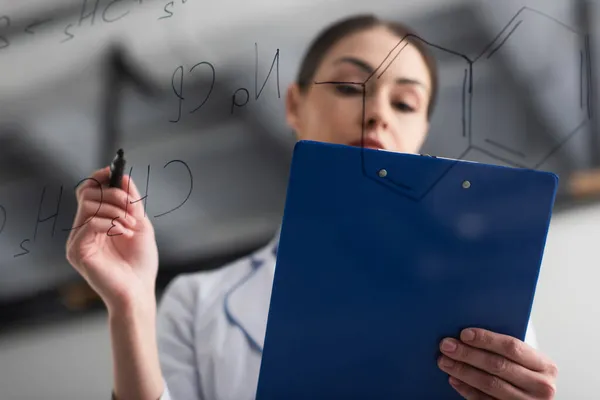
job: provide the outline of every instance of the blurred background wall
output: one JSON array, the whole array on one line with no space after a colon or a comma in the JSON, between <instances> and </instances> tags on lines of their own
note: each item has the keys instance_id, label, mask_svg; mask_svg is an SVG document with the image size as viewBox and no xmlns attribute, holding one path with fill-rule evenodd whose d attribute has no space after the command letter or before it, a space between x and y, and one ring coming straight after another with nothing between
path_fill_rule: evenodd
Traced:
<instances>
[{"instance_id":1,"label":"blurred background wall","mask_svg":"<svg viewBox=\"0 0 600 400\"><path fill-rule=\"evenodd\" d=\"M439 64L441 84L438 106L423 153L556 172L561 180L533 312L540 346L559 363L559 399L596 399L599 395L593 381L600 352L594 341L600 330L600 296L595 288L600 279L596 250L600 241L600 135L596 119L597 68L600 8L593 2L575 0L553 1L438 0L390 1L253 1L225 0L220 2L127 0L33 0L26 2L0 1L0 399L107 398L112 382L109 340L103 307L64 259L64 244L76 209L73 187L93 170L107 165L121 146L140 190L148 192L147 211L155 227L160 250L159 293L177 273L217 268L269 241L281 221L293 136L284 119L284 93L310 40L321 28L338 18L358 12L369 12L407 22L430 44ZM181 163L166 164L173 160L184 160L194 180ZM174 212L155 217L180 205Z\"/></svg>"}]
</instances>

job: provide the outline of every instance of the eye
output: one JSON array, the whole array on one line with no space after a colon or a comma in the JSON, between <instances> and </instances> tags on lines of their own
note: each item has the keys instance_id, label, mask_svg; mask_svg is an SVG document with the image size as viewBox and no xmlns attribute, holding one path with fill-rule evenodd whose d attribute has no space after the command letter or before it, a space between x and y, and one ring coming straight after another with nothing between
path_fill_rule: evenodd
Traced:
<instances>
[{"instance_id":1,"label":"eye","mask_svg":"<svg viewBox=\"0 0 600 400\"><path fill-rule=\"evenodd\" d=\"M398 109L399 111L406 112L415 112L415 109L406 103L404 102L397 102L393 104L394 108Z\"/></svg>"},{"instance_id":2,"label":"eye","mask_svg":"<svg viewBox=\"0 0 600 400\"><path fill-rule=\"evenodd\" d=\"M340 84L335 87L337 92L344 95L352 95L361 94L363 90L360 86L356 85L346 84Z\"/></svg>"}]
</instances>

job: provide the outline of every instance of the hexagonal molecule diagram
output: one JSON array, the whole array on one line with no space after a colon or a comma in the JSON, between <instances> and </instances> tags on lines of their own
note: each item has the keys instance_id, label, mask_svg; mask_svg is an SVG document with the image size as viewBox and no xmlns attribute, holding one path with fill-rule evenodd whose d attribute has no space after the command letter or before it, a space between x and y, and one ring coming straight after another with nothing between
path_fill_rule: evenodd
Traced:
<instances>
[{"instance_id":1,"label":"hexagonal molecule diagram","mask_svg":"<svg viewBox=\"0 0 600 400\"><path fill-rule=\"evenodd\" d=\"M592 70L589 54L589 47L586 35L548 15L524 6L507 23L479 55L473 57L435 44L417 36L409 35L401 39L386 57L363 82L313 82L317 84L348 84L362 87L363 139L365 134L366 89L369 82L382 76L393 62L402 57L402 50L412 42L420 41L442 56L453 67L440 70L439 80L445 87L438 94L438 103L443 103L444 107L436 111L436 134L453 134L451 157L457 161L428 177L426 185L413 183L407 173L400 182L387 175L384 180L369 164L368 152L362 151L361 161L364 175L385 184L398 193L419 201L447 174L454 164L467 156L471 159L481 156L494 159L501 164L521 168L537 169L561 149L583 128L591 117L591 88L589 83ZM551 140L540 140L540 134L530 135L515 134L533 130L540 131L540 123L545 134L552 135ZM531 104L542 105L542 109L558 110L550 116L546 114L541 118L541 110L524 107ZM565 74L564 71L577 71L577 74Z\"/></svg>"},{"instance_id":2,"label":"hexagonal molecule diagram","mask_svg":"<svg viewBox=\"0 0 600 400\"><path fill-rule=\"evenodd\" d=\"M475 84L470 106L469 155L478 152L507 165L523 168L537 169L542 166L584 128L591 116L591 99L589 43L586 35L548 15L524 6L503 28L493 40L473 61L473 80ZM507 72L510 65L511 73Z\"/></svg>"}]
</instances>

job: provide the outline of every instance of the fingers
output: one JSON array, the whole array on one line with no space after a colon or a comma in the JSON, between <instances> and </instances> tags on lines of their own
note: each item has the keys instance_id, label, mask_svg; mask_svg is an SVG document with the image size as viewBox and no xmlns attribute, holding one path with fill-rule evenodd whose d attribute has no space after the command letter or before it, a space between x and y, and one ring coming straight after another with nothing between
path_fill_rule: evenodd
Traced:
<instances>
[{"instance_id":1,"label":"fingers","mask_svg":"<svg viewBox=\"0 0 600 400\"><path fill-rule=\"evenodd\" d=\"M450 338L444 339L441 344L440 349L443 354L439 361L440 368L451 376L455 377L469 386L494 397L512 399L553 398L556 391L555 382L557 371L555 364L545 356L523 342L513 337L496 333L481 329L466 329L460 335L461 341Z\"/></svg>"},{"instance_id":2,"label":"fingers","mask_svg":"<svg viewBox=\"0 0 600 400\"><path fill-rule=\"evenodd\" d=\"M73 233L70 239L67 243L66 255L67 259L73 266L78 267L83 260L81 254L85 251L87 246L94 246L98 234L106 235L111 237L118 236L132 237L134 234L133 230L128 229L121 223L119 218L115 218L95 217L79 229ZM84 274L84 271L79 272Z\"/></svg>"},{"instance_id":3,"label":"fingers","mask_svg":"<svg viewBox=\"0 0 600 400\"><path fill-rule=\"evenodd\" d=\"M111 219L117 218L118 222L128 229L133 230L137 224L137 220L130 214L125 214L123 209L112 204L96 202L92 200L81 202L81 215L89 216L88 221L92 218L104 218ZM86 223L84 220L82 224Z\"/></svg>"},{"instance_id":4,"label":"fingers","mask_svg":"<svg viewBox=\"0 0 600 400\"><path fill-rule=\"evenodd\" d=\"M124 175L123 178L121 185L122 190L123 190L127 193L129 193L130 199L131 201L135 201L142 198L142 197L134 181L131 177L130 175Z\"/></svg>"},{"instance_id":5,"label":"fingers","mask_svg":"<svg viewBox=\"0 0 600 400\"><path fill-rule=\"evenodd\" d=\"M126 194L118 189L98 188L89 187L82 192L77 211L69 237L68 241L72 239L75 232L80 230L86 225L98 218L105 218L111 220L117 218L119 223L132 230L133 230L138 223L137 219L143 217L143 210L137 212L136 207L131 207L126 212Z\"/></svg>"},{"instance_id":6,"label":"fingers","mask_svg":"<svg viewBox=\"0 0 600 400\"><path fill-rule=\"evenodd\" d=\"M90 188L95 188L99 190L103 186L109 184L110 174L110 169L108 166L96 171L87 178L84 178L77 186L76 193L76 197L79 202L84 192L85 192ZM130 175L124 175L121 182L120 188L113 188L103 187L103 192L108 191L122 191L126 194L129 193L129 204L133 203L137 205L136 201L142 198L138 189ZM127 204L127 196L123 197L121 194L120 198L123 202L123 204Z\"/></svg>"},{"instance_id":7,"label":"fingers","mask_svg":"<svg viewBox=\"0 0 600 400\"><path fill-rule=\"evenodd\" d=\"M98 217L112 219L119 216L119 223L131 230L145 217L144 203L140 201L141 196L133 180L129 175L125 175L121 183L121 188L111 188L107 186L110 175L110 167L105 167L94 172L87 178L81 180L76 189L76 196L78 203L78 209L67 242L71 241L75 233L90 222Z\"/></svg>"},{"instance_id":8,"label":"fingers","mask_svg":"<svg viewBox=\"0 0 600 400\"><path fill-rule=\"evenodd\" d=\"M101 234L111 237L124 235L130 237L134 235L133 231L124 225L119 217L113 217L109 218L103 217L96 217L89 222L76 233L74 239L77 240L78 235L85 235L90 233ZM88 235L91 237L94 235Z\"/></svg>"},{"instance_id":9,"label":"fingers","mask_svg":"<svg viewBox=\"0 0 600 400\"><path fill-rule=\"evenodd\" d=\"M128 178L126 181L130 191L129 195L126 190L118 188L102 187L91 184L82 189L79 195L78 202L81 204L88 201L111 205L119 208L122 211L112 216L120 215L125 217L125 213L133 215L137 219L143 218L145 214L144 205L143 201L137 201L141 198L133 181L134 180Z\"/></svg>"},{"instance_id":10,"label":"fingers","mask_svg":"<svg viewBox=\"0 0 600 400\"><path fill-rule=\"evenodd\" d=\"M540 372L545 372L552 367L552 363L534 349L525 343L513 337L492 332L482 329L472 328L463 330L460 335L461 341L473 347L479 348L504 357L522 366L527 369Z\"/></svg>"},{"instance_id":11,"label":"fingers","mask_svg":"<svg viewBox=\"0 0 600 400\"><path fill-rule=\"evenodd\" d=\"M76 197L79 202L81 194L83 190L89 187L100 187L101 185L108 184L109 180L110 172L110 167L105 167L98 170L93 173L88 177L81 180L76 187Z\"/></svg>"},{"instance_id":12,"label":"fingers","mask_svg":"<svg viewBox=\"0 0 600 400\"><path fill-rule=\"evenodd\" d=\"M101 190L103 184L108 181L110 172L109 167L106 167L96 171L89 177L82 179L76 186L75 196L79 205L76 215L73 222L73 226L69 230L69 235L67 241L67 247L72 239L77 229L81 228L81 227L92 219L98 210L91 215L87 215L81 212L81 199L82 193L92 186Z\"/></svg>"},{"instance_id":13,"label":"fingers","mask_svg":"<svg viewBox=\"0 0 600 400\"><path fill-rule=\"evenodd\" d=\"M529 393L538 393L544 387L553 383L542 374L538 372L530 370L501 355L492 353L487 351L466 345L454 339L445 339L442 343L440 347L441 352L449 358L455 361L472 366L479 370L498 377L504 381L517 387Z\"/></svg>"},{"instance_id":14,"label":"fingers","mask_svg":"<svg viewBox=\"0 0 600 400\"><path fill-rule=\"evenodd\" d=\"M470 387L497 399L524 400L531 400L529 396L511 384L505 381L499 377L480 370L464 363L456 361L446 356L442 355L438 362L441 369L452 377L456 378Z\"/></svg>"},{"instance_id":15,"label":"fingers","mask_svg":"<svg viewBox=\"0 0 600 400\"><path fill-rule=\"evenodd\" d=\"M450 377L449 380L450 385L464 398L468 400L492 400L494 398L476 389L471 387L463 382L453 377Z\"/></svg>"}]
</instances>

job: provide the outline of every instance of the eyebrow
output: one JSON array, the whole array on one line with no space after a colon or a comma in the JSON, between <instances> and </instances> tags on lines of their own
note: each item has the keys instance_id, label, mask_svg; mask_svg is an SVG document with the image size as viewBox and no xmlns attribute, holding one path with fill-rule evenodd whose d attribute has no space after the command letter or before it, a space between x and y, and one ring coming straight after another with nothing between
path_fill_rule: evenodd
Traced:
<instances>
[{"instance_id":1,"label":"eyebrow","mask_svg":"<svg viewBox=\"0 0 600 400\"><path fill-rule=\"evenodd\" d=\"M366 62L357 58L348 56L346 57L342 57L336 60L333 64L347 63L351 64L361 69L370 75L374 73L375 69L370 65ZM427 86L423 83L417 80L408 78L400 78L396 79L396 84L407 85L417 85L422 87L427 90Z\"/></svg>"}]
</instances>

